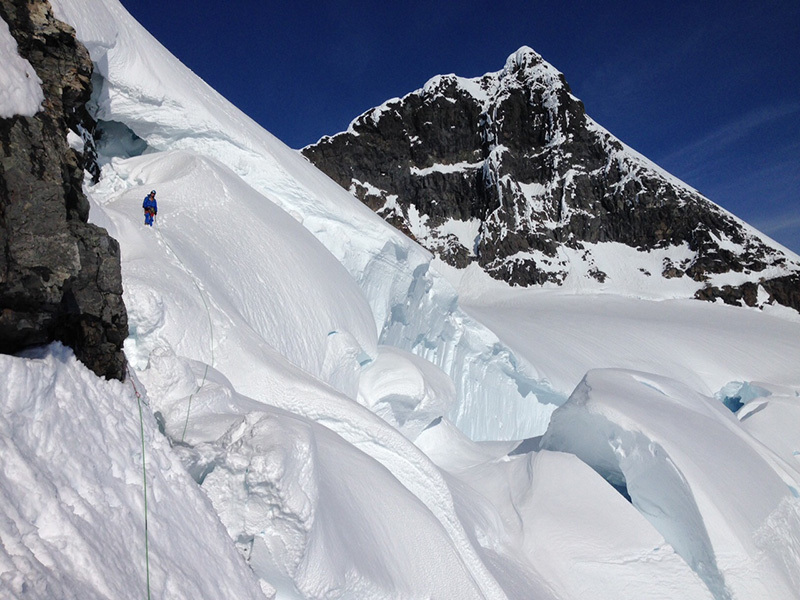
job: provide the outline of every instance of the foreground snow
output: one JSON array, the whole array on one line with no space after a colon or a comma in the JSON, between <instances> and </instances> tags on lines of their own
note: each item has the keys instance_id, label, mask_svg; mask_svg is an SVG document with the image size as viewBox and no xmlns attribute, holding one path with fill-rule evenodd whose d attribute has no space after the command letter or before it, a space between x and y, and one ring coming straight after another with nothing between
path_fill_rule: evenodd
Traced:
<instances>
[{"instance_id":1,"label":"foreground snow","mask_svg":"<svg viewBox=\"0 0 800 600\"><path fill-rule=\"evenodd\" d=\"M119 240L131 333L125 349L144 400L144 458L132 385L96 380L59 345L27 357L0 357L3 464L0 480L0 596L14 598L142 596L145 579L141 460L148 466L151 583L155 597L166 598L609 598L796 598L800 585L797 435L799 323L793 317L697 303L644 301L629 297L522 293L469 279L470 273L440 275L429 254L396 232L194 77L133 21L115 0L57 1L58 14L75 25L99 66L97 110L107 129L102 180L88 190L94 220ZM155 186L161 207L155 228L142 226L141 200ZM720 400L736 395L745 404L735 418Z\"/></svg>"},{"instance_id":2,"label":"foreground snow","mask_svg":"<svg viewBox=\"0 0 800 600\"><path fill-rule=\"evenodd\" d=\"M0 355L0 370L4 384L0 404L0 450L3 460L0 482L0 597L7 598L105 599L146 596L145 529L141 434L145 440L147 460L149 552L151 587L163 598L262 598L259 584L242 558L233 549L208 500L183 467L146 407L142 423L132 384L102 381L77 361L70 350L56 344L24 359Z\"/></svg>"}]
</instances>

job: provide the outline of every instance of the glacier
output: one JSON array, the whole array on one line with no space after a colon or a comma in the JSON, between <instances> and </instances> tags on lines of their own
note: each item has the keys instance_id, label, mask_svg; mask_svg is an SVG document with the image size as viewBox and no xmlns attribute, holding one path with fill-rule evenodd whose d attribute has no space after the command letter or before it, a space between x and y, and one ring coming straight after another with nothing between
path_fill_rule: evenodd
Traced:
<instances>
[{"instance_id":1,"label":"glacier","mask_svg":"<svg viewBox=\"0 0 800 600\"><path fill-rule=\"evenodd\" d=\"M94 111L106 136L100 145L102 177L86 187L92 219L119 240L131 334L125 347L132 373L125 383L97 379L59 343L16 357L0 356L3 468L0 474L0 595L12 598L101 598L145 595L146 585L160 598L512 598L796 598L800 583L800 441L795 424L800 393L800 318L779 309L754 310L673 299L650 289L648 298L513 289L471 269L457 273L398 232L204 84L133 20L116 0L54 0L55 15L73 25L96 63ZM748 382L769 396L750 395L735 416L713 395L733 382ZM142 226L141 198L155 187L161 207L154 229ZM144 511L143 462L149 503Z\"/></svg>"}]
</instances>

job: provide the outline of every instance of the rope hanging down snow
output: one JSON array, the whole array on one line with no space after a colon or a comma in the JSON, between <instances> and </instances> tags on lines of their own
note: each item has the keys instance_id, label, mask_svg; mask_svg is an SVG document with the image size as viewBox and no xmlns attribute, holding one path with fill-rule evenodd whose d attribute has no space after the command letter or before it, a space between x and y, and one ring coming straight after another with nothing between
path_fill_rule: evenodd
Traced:
<instances>
[{"instance_id":1,"label":"rope hanging down snow","mask_svg":"<svg viewBox=\"0 0 800 600\"><path fill-rule=\"evenodd\" d=\"M151 600L149 558L149 544L148 521L147 488L147 479L145 453L145 442L143 420L142 399L128 368L126 364L126 370L128 378L132 385L138 404L140 420L140 428L142 448L142 463L143 477L144 499L144 518L145 540L145 556L146 572L147 594L147 599Z\"/></svg>"},{"instance_id":2,"label":"rope hanging down snow","mask_svg":"<svg viewBox=\"0 0 800 600\"><path fill-rule=\"evenodd\" d=\"M211 366L214 364L214 341L213 322L211 316L210 310L203 291L197 281L172 247L167 241L161 233L157 226L156 233L159 238L178 261L186 273L190 276L195 287L204 305L208 317L210 334L210 344ZM202 379L195 391L190 395L187 408L187 413L181 438L181 442L184 442L189 420L193 398L205 384L210 364L206 363Z\"/></svg>"}]
</instances>

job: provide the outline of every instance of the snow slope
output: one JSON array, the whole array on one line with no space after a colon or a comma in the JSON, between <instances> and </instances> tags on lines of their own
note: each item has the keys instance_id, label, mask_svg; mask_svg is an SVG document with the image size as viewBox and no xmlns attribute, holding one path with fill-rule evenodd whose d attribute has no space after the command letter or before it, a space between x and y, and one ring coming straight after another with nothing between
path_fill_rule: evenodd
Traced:
<instances>
[{"instance_id":1,"label":"snow slope","mask_svg":"<svg viewBox=\"0 0 800 600\"><path fill-rule=\"evenodd\" d=\"M456 290L425 253L191 75L113 0L56 1L57 14L75 26L98 66L96 109L106 133L101 182L87 188L94 220L119 240L131 335L125 344L134 377L124 384L97 380L58 344L24 357L0 357L3 463L0 473L0 598L143 596L146 575L141 460L147 465L151 589L158 598L471 598L512 599L631 598L797 598L798 532L796 429L778 423L796 414L796 322L783 316L713 306L675 322L687 307L628 300L617 312L637 318L603 320L615 298L558 296L467 286ZM589 369L608 366L658 370L662 363L674 381L613 370L591 372L600 392L587 395L585 383L554 413ZM611 432L624 441L626 456L649 452L648 439L664 450L655 461L606 463ZM156 228L142 226L141 198L155 187L160 202ZM746 401L738 420L709 394L724 388ZM654 482L640 466L676 464L683 476ZM704 323L714 342L690 355L692 327ZM132 381L142 394L145 457ZM742 343L729 363L717 350ZM728 382L755 381L746 395ZM608 484L627 485L632 503ZM713 424L714 437L697 434L705 422ZM628 354L623 326L635 336ZM693 524L706 536L687 536ZM763 496L747 487L757 481Z\"/></svg>"},{"instance_id":2,"label":"snow slope","mask_svg":"<svg viewBox=\"0 0 800 600\"><path fill-rule=\"evenodd\" d=\"M257 434L241 429L239 403L257 411L243 420L257 432L267 426L253 423L268 405L325 425L355 447L371 455L423 503L418 511L435 515L457 548L458 560L468 564L460 577L497 596L499 589L471 547L453 511L447 488L439 473L409 440L355 401L360 365L376 354L374 320L352 278L302 226L247 186L226 167L199 155L176 151L112 161L104 168L101 183L90 191L97 220L121 241L124 280L132 333L125 347L165 423L167 434L188 444L211 443L219 457L210 462L225 466L202 480L234 539L278 537L288 556L299 556L304 564L312 560L319 535L294 540L294 530L272 532L251 515L243 519L256 529L244 529L223 515L241 512L238 501L251 505L250 488L271 487L276 476L305 478L303 473L283 475L284 467L258 474L248 465L262 459L263 443L243 441ZM383 597L395 588L415 594L430 593L426 585L440 579L421 580L415 570L402 582L389 578L393 586L350 571L350 563L363 564L364 556L377 563L380 548L372 547L344 560L314 576L301 573L294 563L279 570L283 576L291 576L309 598L339 589L362 590L366 597ZM316 499L303 482L290 485L280 512L299 522L300 532L311 526L325 506L326 495ZM162 191L173 191L168 212L161 205L155 229L141 226L140 197L154 180ZM278 453L321 444L319 430L307 424L294 440L290 434ZM236 204L225 221L217 224L218 212L195 204L209 192L217 205ZM313 449L305 460L291 456L306 468L331 478L315 458L326 453ZM451 551L433 543L429 554L415 550L431 562ZM402 399L412 396L402 388L408 377L397 376L393 392ZM310 496L307 508L295 516L297 496ZM213 379L218 372L224 375L226 391L218 391ZM171 173L175 182L161 182L158 173ZM220 482L216 475L227 468L232 473ZM335 463L350 460L338 451ZM244 488L240 495L230 491L236 484ZM412 509L397 510L408 520ZM214 404L218 394L222 394L222 409ZM237 460L227 456L235 445ZM234 484L246 474L249 482ZM253 399L237 401L239 393ZM203 433L194 433L198 421ZM395 367L402 374L410 367ZM282 556L276 562L292 561ZM148 186L135 185L145 179Z\"/></svg>"},{"instance_id":3,"label":"snow slope","mask_svg":"<svg viewBox=\"0 0 800 600\"><path fill-rule=\"evenodd\" d=\"M515 438L542 432L555 405L566 398L539 384L535 369L498 344L498 338L459 309L453 289L428 267L433 256L388 225L305 160L298 152L288 148L201 81L146 32L116 0L93 0L86 2L58 0L52 3L57 16L74 25L96 65L95 84L96 114L103 126L116 133L123 122L127 132L140 138L137 151L181 150L211 158L229 167L243 181L297 219L332 253L358 283L371 308L381 343L411 351L442 368L455 381L458 396L449 416L472 436ZM509 417L498 419L495 410L488 408L486 392L474 382L493 379L492 403ZM468 418L481 410L479 419Z\"/></svg>"}]
</instances>

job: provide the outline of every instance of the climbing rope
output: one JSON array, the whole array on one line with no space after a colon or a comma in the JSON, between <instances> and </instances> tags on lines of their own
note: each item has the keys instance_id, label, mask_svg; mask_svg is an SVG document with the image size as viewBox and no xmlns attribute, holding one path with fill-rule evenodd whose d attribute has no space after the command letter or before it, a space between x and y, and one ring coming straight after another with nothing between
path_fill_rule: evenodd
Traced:
<instances>
[{"instance_id":1,"label":"climbing rope","mask_svg":"<svg viewBox=\"0 0 800 600\"><path fill-rule=\"evenodd\" d=\"M143 478L144 500L144 518L145 540L145 554L146 572L147 594L147 599L151 600L149 558L149 544L148 521L147 486L147 479L145 453L145 441L143 421L142 398L136 387L127 365L126 370L128 378L132 385L138 404L140 420L140 428L142 448L142 462Z\"/></svg>"},{"instance_id":2,"label":"climbing rope","mask_svg":"<svg viewBox=\"0 0 800 600\"><path fill-rule=\"evenodd\" d=\"M191 273L179 256L161 233L160 228L156 228L156 233L159 238L165 245L177 260L187 274L189 274L196 289L204 305L208 317L210 334L210 344L211 366L214 364L214 338L213 323L209 307L203 291L196 279ZM195 390L189 397L185 422L180 442L184 442L189 420L193 398L202 388L205 384L210 364L206 363L202 379L200 383Z\"/></svg>"}]
</instances>

